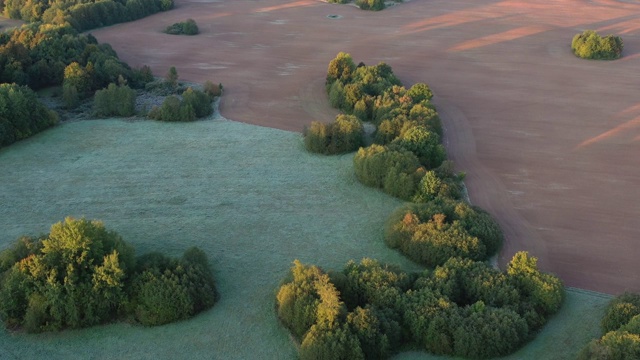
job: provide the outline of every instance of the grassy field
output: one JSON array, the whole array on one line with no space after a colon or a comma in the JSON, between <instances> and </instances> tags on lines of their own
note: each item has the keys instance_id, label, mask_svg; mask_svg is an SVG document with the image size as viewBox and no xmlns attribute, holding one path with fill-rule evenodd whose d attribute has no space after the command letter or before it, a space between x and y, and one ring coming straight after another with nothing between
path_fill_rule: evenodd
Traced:
<instances>
[{"instance_id":1,"label":"grassy field","mask_svg":"<svg viewBox=\"0 0 640 360\"><path fill-rule=\"evenodd\" d=\"M294 259L331 268L342 267L347 260L371 257L397 264L407 270L419 269L399 254L386 248L382 239L382 226L388 215L400 202L375 190L360 186L352 172L352 156L326 157L306 154L299 134L222 120L214 120L185 124L144 121L92 120L64 124L0 151L0 230L0 249L24 234L34 235L47 232L50 225L69 215L103 220L108 228L117 231L141 253L156 250L176 256L189 246L196 245L206 251L212 261L222 300L212 309L188 321L155 328L144 328L121 323L56 334L26 335L0 331L0 359L177 359L290 359L296 357L296 350L287 333L277 322L273 309L275 291ZM606 298L570 290L567 304L535 341L509 359L568 359L586 342L597 335L597 326ZM419 353L405 353L397 359L435 358Z\"/></svg>"}]
</instances>

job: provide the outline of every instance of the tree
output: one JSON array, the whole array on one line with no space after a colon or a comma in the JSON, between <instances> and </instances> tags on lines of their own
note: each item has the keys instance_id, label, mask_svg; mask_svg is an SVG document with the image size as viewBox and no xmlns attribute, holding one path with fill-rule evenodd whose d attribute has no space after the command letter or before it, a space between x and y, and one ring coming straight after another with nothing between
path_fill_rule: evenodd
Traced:
<instances>
[{"instance_id":1,"label":"tree","mask_svg":"<svg viewBox=\"0 0 640 360\"><path fill-rule=\"evenodd\" d=\"M339 80L345 83L349 82L356 68L356 66L350 54L342 52L340 52L329 64L327 72L326 84L331 85L334 81Z\"/></svg>"},{"instance_id":2,"label":"tree","mask_svg":"<svg viewBox=\"0 0 640 360\"><path fill-rule=\"evenodd\" d=\"M94 111L95 115L104 117L111 116L119 116L123 117L135 115L135 110L136 92L124 84L118 85L112 83L105 89L96 91L94 98Z\"/></svg>"},{"instance_id":3,"label":"tree","mask_svg":"<svg viewBox=\"0 0 640 360\"><path fill-rule=\"evenodd\" d=\"M179 76L177 71L175 67L171 66L166 76L166 81L169 86L173 89L177 89L178 80Z\"/></svg>"}]
</instances>

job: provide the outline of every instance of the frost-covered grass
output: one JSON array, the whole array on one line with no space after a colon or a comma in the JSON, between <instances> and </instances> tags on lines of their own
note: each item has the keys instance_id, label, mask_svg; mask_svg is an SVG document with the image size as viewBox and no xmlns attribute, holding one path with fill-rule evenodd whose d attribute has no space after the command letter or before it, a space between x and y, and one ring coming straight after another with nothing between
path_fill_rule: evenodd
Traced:
<instances>
[{"instance_id":1,"label":"frost-covered grass","mask_svg":"<svg viewBox=\"0 0 640 360\"><path fill-rule=\"evenodd\" d=\"M0 331L0 359L291 359L296 357L296 350L286 330L278 324L273 308L275 291L294 259L331 268L341 268L347 260L369 257L397 264L407 270L419 269L396 252L386 248L382 239L382 226L388 215L400 202L376 190L363 187L355 180L352 170L352 156L326 157L305 153L299 134L227 121L210 120L192 123L128 122L117 120L97 120L67 123L0 151L0 248L4 248L22 234L35 235L47 232L50 225L69 215L103 220L107 228L117 231L141 253L155 250L176 256L193 244L207 252L213 265L221 300L210 310L187 321L154 328L146 328L120 323L55 334L30 335ZM567 303L536 341L511 358L566 359L597 333L597 324L605 299L570 291ZM408 353L400 358L426 358L424 354Z\"/></svg>"}]
</instances>

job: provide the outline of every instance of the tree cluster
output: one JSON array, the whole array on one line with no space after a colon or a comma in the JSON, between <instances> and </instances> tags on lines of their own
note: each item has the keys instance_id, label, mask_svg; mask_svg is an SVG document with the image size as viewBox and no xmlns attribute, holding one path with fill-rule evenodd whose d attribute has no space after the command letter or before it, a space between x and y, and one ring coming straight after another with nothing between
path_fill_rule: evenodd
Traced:
<instances>
[{"instance_id":1,"label":"tree cluster","mask_svg":"<svg viewBox=\"0 0 640 360\"><path fill-rule=\"evenodd\" d=\"M428 201L440 196L456 198L461 197L461 181L464 174L455 174L450 163L446 161L446 151L441 143L442 127L436 109L430 102L433 95L428 86L422 83L415 84L409 89L403 88L389 65L382 63L374 66L356 65L349 54L341 52L329 63L326 80L326 87L331 105L361 120L373 123L376 127L372 145L360 149L354 157L354 167L357 178L365 185L380 188L385 192L401 199L422 202ZM325 127L313 123L315 133L326 134ZM305 130L305 142L317 143L315 138L307 139L309 133ZM317 151L324 153L332 153L327 151Z\"/></svg>"},{"instance_id":2,"label":"tree cluster","mask_svg":"<svg viewBox=\"0 0 640 360\"><path fill-rule=\"evenodd\" d=\"M197 248L188 249L180 259L171 259L155 253L136 258L133 249L117 233L107 230L100 222L69 218L61 222L53 225L49 234L40 238L22 237L11 247L0 252L0 316L8 328L25 330L29 332L55 331L70 328L81 328L119 319L130 319L145 325L158 325L187 318L212 306L217 298L213 279L206 255Z\"/></svg>"},{"instance_id":3,"label":"tree cluster","mask_svg":"<svg viewBox=\"0 0 640 360\"><path fill-rule=\"evenodd\" d=\"M111 116L126 117L131 116L135 114L136 91L132 89L121 81L120 85L112 83L106 88L95 92L94 99L94 115L100 117L107 117Z\"/></svg>"},{"instance_id":4,"label":"tree cluster","mask_svg":"<svg viewBox=\"0 0 640 360\"><path fill-rule=\"evenodd\" d=\"M181 95L180 97L173 95L166 97L161 106L154 106L148 114L149 118L161 121L177 121L182 122L193 121L198 118L204 117L212 114L213 110L212 105L213 97L208 93L188 87Z\"/></svg>"},{"instance_id":5,"label":"tree cluster","mask_svg":"<svg viewBox=\"0 0 640 360\"><path fill-rule=\"evenodd\" d=\"M80 32L96 28L139 19L159 12L173 9L173 0L62 0L4 0L0 5L0 9L5 17L23 20L27 22L41 22L46 24L61 25L68 24Z\"/></svg>"},{"instance_id":6,"label":"tree cluster","mask_svg":"<svg viewBox=\"0 0 640 360\"><path fill-rule=\"evenodd\" d=\"M290 277L278 290L276 307L279 318L301 344L299 356L303 359L378 359L387 358L404 347L419 347L435 354L485 359L509 354L533 337L535 333L559 307L564 297L564 289L558 278L538 271L535 259L523 252L515 255L506 272L501 272L484 263L460 258L451 258L442 265L422 273L407 273L369 258L357 263L350 261L342 271L326 273L316 266L306 266L295 260Z\"/></svg>"},{"instance_id":7,"label":"tree cluster","mask_svg":"<svg viewBox=\"0 0 640 360\"><path fill-rule=\"evenodd\" d=\"M0 34L0 83L16 83L20 85L27 85L34 90L49 86L63 85L65 81L68 86L74 86L79 93L88 92L91 96L93 91L106 87L110 83L115 83L121 75L130 84L135 87L143 86L148 79L150 70L146 68L138 70L132 69L125 63L120 61L115 51L107 44L99 44L93 36L79 34L68 25L59 26L30 24L6 33Z\"/></svg>"},{"instance_id":8,"label":"tree cluster","mask_svg":"<svg viewBox=\"0 0 640 360\"><path fill-rule=\"evenodd\" d=\"M601 328L604 335L599 339L592 340L580 353L578 357L579 360L617 359L636 359L640 358L640 295L632 293L625 293L613 299L608 305L601 323Z\"/></svg>"},{"instance_id":9,"label":"tree cluster","mask_svg":"<svg viewBox=\"0 0 640 360\"><path fill-rule=\"evenodd\" d=\"M583 33L575 35L572 40L571 48L574 54L579 57L585 59L611 60L620 58L622 56L623 46L623 41L619 36L609 35L605 37L601 37L599 34L592 30L585 30Z\"/></svg>"},{"instance_id":10,"label":"tree cluster","mask_svg":"<svg viewBox=\"0 0 640 360\"><path fill-rule=\"evenodd\" d=\"M308 151L323 154L339 154L351 152L359 148L364 145L364 130L362 122L356 116L340 114L336 118L334 122L329 124L313 121L309 127L305 127L303 133L305 146Z\"/></svg>"},{"instance_id":11,"label":"tree cluster","mask_svg":"<svg viewBox=\"0 0 640 360\"><path fill-rule=\"evenodd\" d=\"M199 29L194 19L187 19L186 21L182 22L175 23L167 27L164 32L168 34L177 35L196 35L199 33Z\"/></svg>"},{"instance_id":12,"label":"tree cluster","mask_svg":"<svg viewBox=\"0 0 640 360\"><path fill-rule=\"evenodd\" d=\"M449 258L456 257L466 258L476 261L484 261L494 255L500 248L503 242L503 235L499 226L488 213L477 207L469 205L465 202L439 198L432 202L420 204L410 203L396 210L390 217L385 229L385 242L391 248L398 249L406 256L416 262L431 267L444 264Z\"/></svg>"},{"instance_id":13,"label":"tree cluster","mask_svg":"<svg viewBox=\"0 0 640 360\"><path fill-rule=\"evenodd\" d=\"M346 4L354 2L356 6L363 10L368 10L377 11L382 10L386 8L385 0L354 0L356 1L350 0L328 0L329 3ZM398 3L403 1L401 0L393 0Z\"/></svg>"},{"instance_id":14,"label":"tree cluster","mask_svg":"<svg viewBox=\"0 0 640 360\"><path fill-rule=\"evenodd\" d=\"M0 147L9 145L15 142L31 136L55 124L58 120L57 114L47 109L43 104L38 101L35 93L27 87L14 84L0 84Z\"/></svg>"}]
</instances>

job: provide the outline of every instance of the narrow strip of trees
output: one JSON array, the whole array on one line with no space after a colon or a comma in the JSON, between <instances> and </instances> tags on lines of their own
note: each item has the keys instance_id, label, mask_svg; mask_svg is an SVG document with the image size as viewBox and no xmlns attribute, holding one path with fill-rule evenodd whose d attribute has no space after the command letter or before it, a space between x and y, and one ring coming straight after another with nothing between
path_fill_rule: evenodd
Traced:
<instances>
[{"instance_id":1,"label":"narrow strip of trees","mask_svg":"<svg viewBox=\"0 0 640 360\"><path fill-rule=\"evenodd\" d=\"M303 132L306 148L316 153L331 154L350 152L365 141L361 122L371 122L376 128L371 145L359 148L353 159L356 178L365 185L378 188L391 195L412 202L394 211L385 227L385 242L412 260L428 267L424 272L411 274L367 258L359 264L350 262L343 271L326 273L316 266L306 266L295 260L290 276L280 288L276 299L278 317L300 343L300 358L305 359L384 359L403 348L420 348L435 354L484 359L507 355L529 341L560 307L565 297L563 284L557 277L538 271L537 259L524 252L515 254L504 273L484 262L498 252L503 242L503 234L499 226L488 213L461 200L464 174L455 172L441 143L442 127L435 107L429 102L434 95L426 84L418 83L407 89L403 87L389 66L383 63L374 66L356 65L349 54L340 53L329 64L326 80L326 87L331 105L346 112L330 124L313 123Z\"/></svg>"},{"instance_id":2,"label":"narrow strip of trees","mask_svg":"<svg viewBox=\"0 0 640 360\"><path fill-rule=\"evenodd\" d=\"M163 11L171 10L174 5L173 0L127 0L123 1L115 0L68 0L60 1L38 0L4 0L0 5L0 9L5 17L23 20L27 22L41 22L46 24L59 25L69 24L75 29L80 32L96 28L135 20Z\"/></svg>"}]
</instances>

